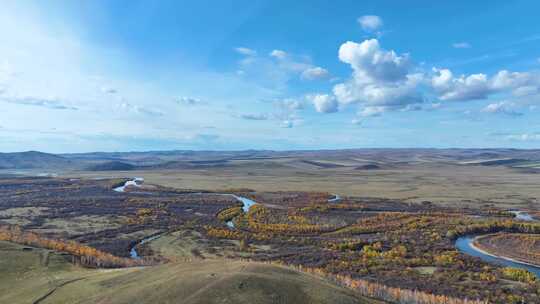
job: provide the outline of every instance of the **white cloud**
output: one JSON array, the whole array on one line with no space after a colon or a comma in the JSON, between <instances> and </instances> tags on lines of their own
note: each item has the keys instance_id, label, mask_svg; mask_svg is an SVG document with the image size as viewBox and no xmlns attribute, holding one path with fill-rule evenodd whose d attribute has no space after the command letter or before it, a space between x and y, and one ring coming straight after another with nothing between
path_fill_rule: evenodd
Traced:
<instances>
[{"instance_id":1,"label":"white cloud","mask_svg":"<svg viewBox=\"0 0 540 304\"><path fill-rule=\"evenodd\" d=\"M417 91L417 83L413 80L407 80L396 84L379 83L365 84L357 82L354 78L351 82L335 85L333 91L339 102L344 104L359 103L364 105L379 106L386 106L398 108L409 104L422 103L423 99L422 95Z\"/></svg>"},{"instance_id":2,"label":"white cloud","mask_svg":"<svg viewBox=\"0 0 540 304\"><path fill-rule=\"evenodd\" d=\"M538 96L540 92L540 75L533 72L512 72L505 70L500 71L490 77L483 73L455 76L451 70L433 68L433 74L427 75L423 73L421 68L413 65L408 54L398 54L394 51L381 48L377 39L369 39L359 43L350 41L343 43L339 49L338 57L341 61L350 65L353 71L351 79L333 86L333 96L338 103L333 107L323 106L328 99L319 101L318 112L325 113L333 112L350 104L358 104L360 117L376 116L388 111L406 111L433 110L441 106L441 101L462 101L486 99L497 94L519 97L528 96ZM522 115L508 103L502 104L493 103L481 111L488 113L499 113L515 116ZM429 97L434 94L436 98L431 102L431 106L421 107L425 100L424 94Z\"/></svg>"},{"instance_id":3,"label":"white cloud","mask_svg":"<svg viewBox=\"0 0 540 304\"><path fill-rule=\"evenodd\" d=\"M320 94L308 97L312 102L317 112L322 113L330 113L337 112L338 110L338 103L334 96L331 96L327 94Z\"/></svg>"},{"instance_id":4,"label":"white cloud","mask_svg":"<svg viewBox=\"0 0 540 304\"><path fill-rule=\"evenodd\" d=\"M409 104L399 110L403 112L418 111L423 110L423 107L419 104Z\"/></svg>"},{"instance_id":5,"label":"white cloud","mask_svg":"<svg viewBox=\"0 0 540 304\"><path fill-rule=\"evenodd\" d=\"M57 110L77 110L77 107L72 106L67 104L56 98L41 98L28 96L22 97L15 97L0 97L0 100L2 100L9 103L22 105L33 106L37 106Z\"/></svg>"},{"instance_id":6,"label":"white cloud","mask_svg":"<svg viewBox=\"0 0 540 304\"><path fill-rule=\"evenodd\" d=\"M383 111L401 110L412 104L422 103L424 99L418 88L423 81L423 73L412 73L412 66L408 54L397 55L396 52L383 50L376 39L371 39L358 43L349 41L341 45L339 52L339 59L350 65L353 71L352 77L348 81L337 84L333 87L333 93L339 103L344 105L356 103L362 107L360 115L365 116L380 115Z\"/></svg>"},{"instance_id":7,"label":"white cloud","mask_svg":"<svg viewBox=\"0 0 540 304\"><path fill-rule=\"evenodd\" d=\"M287 99L278 100L273 103L279 108L288 111L293 111L302 110L304 107L304 103L296 99L290 98L285 98Z\"/></svg>"},{"instance_id":8,"label":"white cloud","mask_svg":"<svg viewBox=\"0 0 540 304\"><path fill-rule=\"evenodd\" d=\"M383 113L387 111L388 111L388 107L382 106L367 106L359 111L358 115L362 117L370 117L379 116Z\"/></svg>"},{"instance_id":9,"label":"white cloud","mask_svg":"<svg viewBox=\"0 0 540 304\"><path fill-rule=\"evenodd\" d=\"M469 43L465 42L457 42L452 44L452 47L460 49L469 48L471 48L471 45Z\"/></svg>"},{"instance_id":10,"label":"white cloud","mask_svg":"<svg viewBox=\"0 0 540 304\"><path fill-rule=\"evenodd\" d=\"M368 39L359 44L351 41L349 41L341 45L339 51L339 59L343 62L350 64L355 73L355 77L362 82L390 82L402 80L406 77L410 67L410 63L408 54L398 55L393 51L388 51L381 49L377 39Z\"/></svg>"},{"instance_id":11,"label":"white cloud","mask_svg":"<svg viewBox=\"0 0 540 304\"><path fill-rule=\"evenodd\" d=\"M369 32L373 32L377 30L382 27L383 23L382 19L378 16L374 15L366 15L359 17L357 20L358 22L361 26L364 31Z\"/></svg>"},{"instance_id":12,"label":"white cloud","mask_svg":"<svg viewBox=\"0 0 540 304\"><path fill-rule=\"evenodd\" d=\"M287 57L287 53L285 51L276 49L269 54L272 57L274 57L279 59L283 59Z\"/></svg>"},{"instance_id":13,"label":"white cloud","mask_svg":"<svg viewBox=\"0 0 540 304\"><path fill-rule=\"evenodd\" d=\"M468 76L462 75L458 78L455 78L450 70L446 69L440 69L442 70L435 69L436 74L432 77L432 85L436 92L439 93L439 98L442 100L462 100L481 99L485 99L489 93L490 89L487 77L485 74L473 74Z\"/></svg>"},{"instance_id":14,"label":"white cloud","mask_svg":"<svg viewBox=\"0 0 540 304\"><path fill-rule=\"evenodd\" d=\"M518 141L539 141L540 139L540 134L536 133L525 133L521 134L513 134L505 135L505 139L509 140Z\"/></svg>"},{"instance_id":15,"label":"white cloud","mask_svg":"<svg viewBox=\"0 0 540 304\"><path fill-rule=\"evenodd\" d=\"M451 71L447 69L434 69L434 72L438 73L436 74L432 77L432 85L434 89L442 91L449 90L453 79L453 75Z\"/></svg>"},{"instance_id":16,"label":"white cloud","mask_svg":"<svg viewBox=\"0 0 540 304\"><path fill-rule=\"evenodd\" d=\"M127 102L122 102L119 106L120 109L125 112L128 112L147 115L150 116L162 116L165 114L164 113L157 109L143 106L139 105L131 104Z\"/></svg>"},{"instance_id":17,"label":"white cloud","mask_svg":"<svg viewBox=\"0 0 540 304\"><path fill-rule=\"evenodd\" d=\"M242 55L249 56L256 56L257 54L257 52L256 51L249 48L243 47L236 47L234 50L238 53Z\"/></svg>"},{"instance_id":18,"label":"white cloud","mask_svg":"<svg viewBox=\"0 0 540 304\"><path fill-rule=\"evenodd\" d=\"M325 69L320 67L313 67L307 69L302 72L301 77L302 79L309 80L314 80L327 78L329 76L329 72Z\"/></svg>"},{"instance_id":19,"label":"white cloud","mask_svg":"<svg viewBox=\"0 0 540 304\"><path fill-rule=\"evenodd\" d=\"M244 57L239 61L239 68L236 73L250 80L272 89L283 90L287 87L287 83L292 79L298 77L304 80L311 80L322 79L328 77L329 73L326 69L317 66L312 63L310 58L306 56L300 56L288 53L282 50L275 49L266 56L257 56L253 49L252 55ZM237 73L241 70L241 74Z\"/></svg>"},{"instance_id":20,"label":"white cloud","mask_svg":"<svg viewBox=\"0 0 540 304\"><path fill-rule=\"evenodd\" d=\"M482 112L494 114L503 114L511 116L519 116L524 115L521 113L512 108L516 105L503 101L502 102L492 103L488 105L482 109Z\"/></svg>"},{"instance_id":21,"label":"white cloud","mask_svg":"<svg viewBox=\"0 0 540 304\"><path fill-rule=\"evenodd\" d=\"M441 108L442 107L442 103L438 102L439 103L433 103L429 104L425 107L424 108L424 109L429 111L430 110L436 110Z\"/></svg>"},{"instance_id":22,"label":"white cloud","mask_svg":"<svg viewBox=\"0 0 540 304\"><path fill-rule=\"evenodd\" d=\"M512 91L513 95L517 97L521 97L528 96L540 93L540 86L524 86L516 88Z\"/></svg>"},{"instance_id":23,"label":"white cloud","mask_svg":"<svg viewBox=\"0 0 540 304\"><path fill-rule=\"evenodd\" d=\"M491 82L491 86L493 90L501 91L504 90L512 90L512 93L517 96L523 96L530 95L536 93L540 91L540 75L527 72L510 72L506 70L501 70L492 78Z\"/></svg>"},{"instance_id":24,"label":"white cloud","mask_svg":"<svg viewBox=\"0 0 540 304\"><path fill-rule=\"evenodd\" d=\"M364 122L360 119L356 118L351 120L351 124L358 125L360 125Z\"/></svg>"},{"instance_id":25,"label":"white cloud","mask_svg":"<svg viewBox=\"0 0 540 304\"><path fill-rule=\"evenodd\" d=\"M433 88L439 96L440 100L453 101L461 101L485 99L492 94L508 91L517 96L521 96L533 94L539 91L540 85L540 76L525 72L510 72L506 70L502 70L490 78L485 74L481 73L468 75L462 75L458 77L454 77L453 73L447 69L435 69L431 82Z\"/></svg>"}]
</instances>

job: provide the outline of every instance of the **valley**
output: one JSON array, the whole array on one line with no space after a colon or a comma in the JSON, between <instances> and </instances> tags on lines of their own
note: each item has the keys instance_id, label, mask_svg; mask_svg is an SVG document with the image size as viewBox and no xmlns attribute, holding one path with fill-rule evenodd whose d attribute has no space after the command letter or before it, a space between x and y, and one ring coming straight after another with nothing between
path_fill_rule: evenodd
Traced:
<instances>
[{"instance_id":1,"label":"valley","mask_svg":"<svg viewBox=\"0 0 540 304\"><path fill-rule=\"evenodd\" d=\"M324 303L338 299L340 303L445 303L452 304L515 303L540 301L536 273L520 265L499 263L461 247L462 238L480 235L469 243L491 254L537 264L536 256L528 250L540 234L534 184L537 174L499 164L486 166L451 164L440 161L401 164L394 159L391 170L388 159L378 162L383 169L350 169L358 164L347 155L336 169L336 159L304 162L289 159L280 167L283 158L253 159L224 168L209 160L203 168L94 171L71 169L55 170L54 177L38 176L32 171L14 172L6 169L0 181L0 271L6 275L2 299L16 303L130 303L154 301L168 303L180 298L189 303ZM437 181L437 175L425 168L447 168L445 176L453 176L453 186L438 194L421 187L426 179L405 178L418 170ZM402 191L423 191L419 197L393 195L390 185L402 179L419 185ZM528 189L516 195L505 195L504 179ZM372 180L379 181L383 190L364 190ZM299 163L317 167L289 168ZM21 263L9 263L14 258Z\"/></svg>"}]
</instances>

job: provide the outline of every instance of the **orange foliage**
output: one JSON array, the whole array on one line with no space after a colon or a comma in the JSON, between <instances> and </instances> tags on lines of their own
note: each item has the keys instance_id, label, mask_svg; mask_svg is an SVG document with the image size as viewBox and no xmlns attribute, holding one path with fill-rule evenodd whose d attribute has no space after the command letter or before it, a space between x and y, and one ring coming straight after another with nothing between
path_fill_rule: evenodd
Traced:
<instances>
[{"instance_id":1,"label":"orange foliage","mask_svg":"<svg viewBox=\"0 0 540 304\"><path fill-rule=\"evenodd\" d=\"M152 261L143 259L137 260L119 257L73 241L67 241L44 238L37 234L32 232L25 232L20 227L14 226L0 226L0 241L8 241L20 244L49 249L61 252L65 252L74 256L74 262L78 263L84 266L93 267L100 267L107 268L140 266L154 264Z\"/></svg>"}]
</instances>

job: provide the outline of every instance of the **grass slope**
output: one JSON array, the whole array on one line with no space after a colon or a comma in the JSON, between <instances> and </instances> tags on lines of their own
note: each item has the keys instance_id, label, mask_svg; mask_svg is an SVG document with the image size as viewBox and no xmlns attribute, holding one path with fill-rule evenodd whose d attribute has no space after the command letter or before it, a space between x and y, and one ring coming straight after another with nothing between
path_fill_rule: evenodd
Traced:
<instances>
[{"instance_id":1,"label":"grass slope","mask_svg":"<svg viewBox=\"0 0 540 304\"><path fill-rule=\"evenodd\" d=\"M113 270L97 270L83 269L65 262L60 254L40 249L26 250L21 246L5 242L0 243L0 303L183 303L188 304L201 303L248 303L253 304L276 303L357 303L368 304L381 302L360 298L350 291L336 286L320 278L281 267L240 261L220 260L198 260L191 262L172 263L154 267Z\"/></svg>"}]
</instances>

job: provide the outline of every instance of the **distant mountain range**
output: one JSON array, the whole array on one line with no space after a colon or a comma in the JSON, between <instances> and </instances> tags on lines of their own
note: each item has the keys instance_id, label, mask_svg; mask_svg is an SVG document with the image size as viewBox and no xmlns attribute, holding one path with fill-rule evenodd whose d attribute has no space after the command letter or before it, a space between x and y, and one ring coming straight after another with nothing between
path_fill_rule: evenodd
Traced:
<instances>
[{"instance_id":1,"label":"distant mountain range","mask_svg":"<svg viewBox=\"0 0 540 304\"><path fill-rule=\"evenodd\" d=\"M442 163L459 165L492 166L508 166L521 168L540 169L540 150L496 149L348 149L344 150L311 150L289 151L253 150L237 151L185 151L111 152L80 153L68 154L52 154L35 151L8 153L0 153L0 169L39 169L105 171L150 170L169 169L196 169L241 166L247 163L257 163L263 168L270 168L275 165L285 165L295 167L308 167L318 169L334 169L351 167L357 170L369 170L391 168L397 165L425 163Z\"/></svg>"},{"instance_id":2,"label":"distant mountain range","mask_svg":"<svg viewBox=\"0 0 540 304\"><path fill-rule=\"evenodd\" d=\"M73 161L64 157L53 154L51 154L35 151L27 151L29 152L6 153L0 153L0 169L17 169L54 168L63 168L70 167L74 165Z\"/></svg>"}]
</instances>

